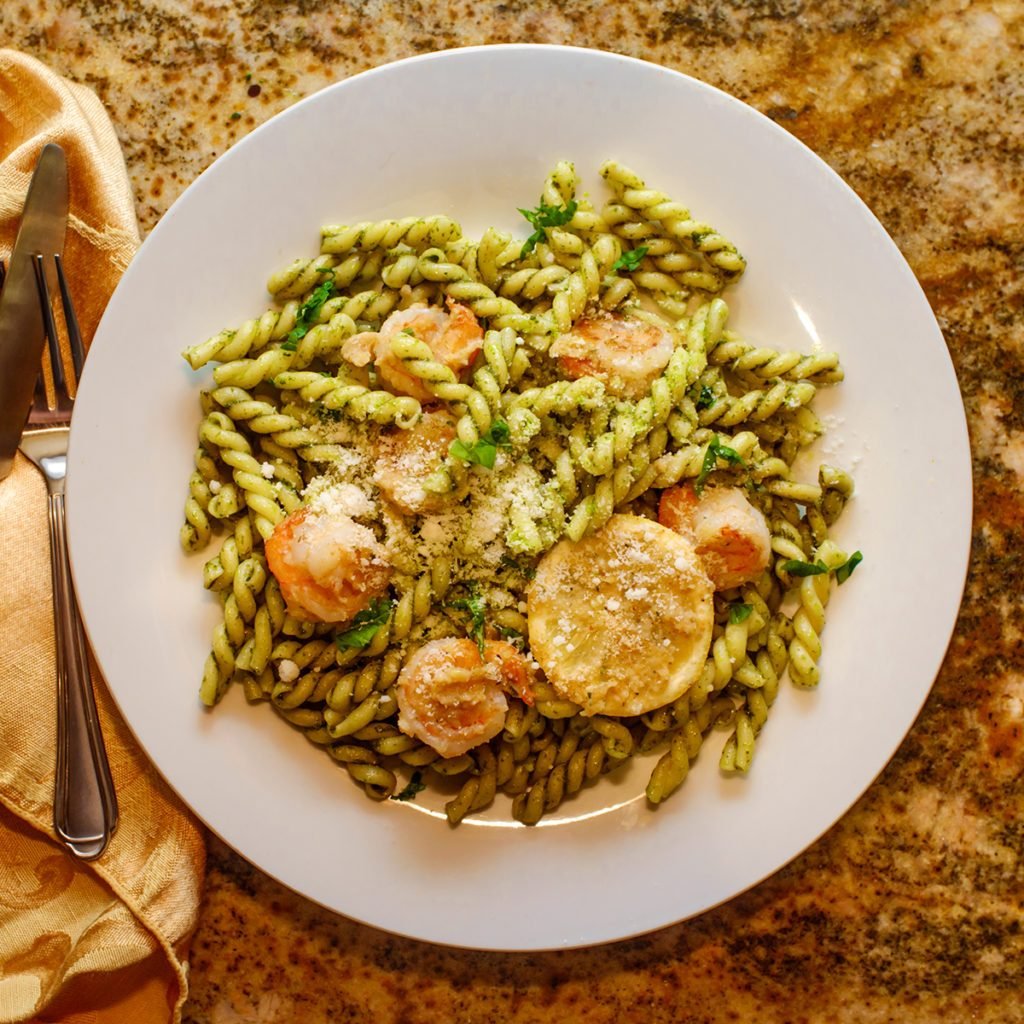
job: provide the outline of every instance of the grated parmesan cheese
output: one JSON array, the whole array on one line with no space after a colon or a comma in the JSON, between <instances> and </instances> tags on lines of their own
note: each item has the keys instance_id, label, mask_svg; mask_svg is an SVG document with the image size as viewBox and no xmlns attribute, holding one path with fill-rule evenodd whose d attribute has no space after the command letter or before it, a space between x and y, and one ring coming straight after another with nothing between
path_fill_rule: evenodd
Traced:
<instances>
[{"instance_id":1,"label":"grated parmesan cheese","mask_svg":"<svg viewBox=\"0 0 1024 1024\"><path fill-rule=\"evenodd\" d=\"M347 483L337 483L330 486L321 487L307 503L313 511L333 515L346 515L352 518L360 518L372 515L376 510L375 504L358 485Z\"/></svg>"}]
</instances>

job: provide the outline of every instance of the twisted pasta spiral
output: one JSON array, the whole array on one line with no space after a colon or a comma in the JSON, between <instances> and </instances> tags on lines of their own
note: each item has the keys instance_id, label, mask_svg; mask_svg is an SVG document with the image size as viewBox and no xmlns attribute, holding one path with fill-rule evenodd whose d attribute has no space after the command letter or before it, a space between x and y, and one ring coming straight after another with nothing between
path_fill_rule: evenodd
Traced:
<instances>
[{"instance_id":1,"label":"twisted pasta spiral","mask_svg":"<svg viewBox=\"0 0 1024 1024\"><path fill-rule=\"evenodd\" d=\"M409 372L418 378L431 394L465 411L459 422L459 436L467 443L471 444L490 429L495 411L484 395L474 388L459 381L456 375L448 366L438 361L429 345L410 334L399 333L390 340L391 353L402 360Z\"/></svg>"},{"instance_id":2,"label":"twisted pasta spiral","mask_svg":"<svg viewBox=\"0 0 1024 1024\"><path fill-rule=\"evenodd\" d=\"M744 272L746 262L733 244L710 225L692 218L687 208L673 201L663 193L646 188L642 179L615 161L609 161L600 168L602 176L616 192L624 205L641 213L648 221L657 222L668 236L702 254L715 275L725 282L734 280Z\"/></svg>"},{"instance_id":3,"label":"twisted pasta spiral","mask_svg":"<svg viewBox=\"0 0 1024 1024\"><path fill-rule=\"evenodd\" d=\"M423 218L413 217L372 222L362 222L349 226L327 226L322 229L321 252L325 254L340 255L357 250L379 249L390 250L401 244L416 249L421 249L441 246L460 237L462 233L458 224L449 218L441 215Z\"/></svg>"},{"instance_id":4,"label":"twisted pasta spiral","mask_svg":"<svg viewBox=\"0 0 1024 1024\"><path fill-rule=\"evenodd\" d=\"M846 556L831 541L827 541L818 549L817 556L828 568L828 572L802 578L799 587L800 607L792 621L794 636L789 646L789 669L791 678L796 685L803 687L815 687L821 678L817 663L822 651L820 636L825 624L825 609L830 595L831 571L846 561Z\"/></svg>"},{"instance_id":5,"label":"twisted pasta spiral","mask_svg":"<svg viewBox=\"0 0 1024 1024\"><path fill-rule=\"evenodd\" d=\"M840 383L843 377L837 354L825 352L805 354L794 351L779 351L750 344L731 334L726 334L718 344L708 352L709 362L715 365L728 365L737 374L748 374L761 379L782 378L789 381L800 381L812 379L817 383Z\"/></svg>"},{"instance_id":6,"label":"twisted pasta spiral","mask_svg":"<svg viewBox=\"0 0 1024 1024\"><path fill-rule=\"evenodd\" d=\"M371 389L345 376L329 377L313 372L283 371L274 378L273 384L281 390L296 391L307 402L320 404L326 409L344 414L357 422L369 421L381 424L393 423L401 428L410 428L420 419L421 407L417 399L407 396L395 395L387 391Z\"/></svg>"}]
</instances>

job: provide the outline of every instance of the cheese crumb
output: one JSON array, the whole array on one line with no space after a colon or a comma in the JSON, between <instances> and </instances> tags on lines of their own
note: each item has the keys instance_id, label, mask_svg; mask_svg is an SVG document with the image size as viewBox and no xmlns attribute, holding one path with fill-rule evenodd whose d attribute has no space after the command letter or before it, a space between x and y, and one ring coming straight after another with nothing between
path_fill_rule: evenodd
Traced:
<instances>
[{"instance_id":1,"label":"cheese crumb","mask_svg":"<svg viewBox=\"0 0 1024 1024\"><path fill-rule=\"evenodd\" d=\"M222 490L222 483L218 480L215 479L210 481L208 485L209 489L213 494L217 494Z\"/></svg>"},{"instance_id":2,"label":"cheese crumb","mask_svg":"<svg viewBox=\"0 0 1024 1024\"><path fill-rule=\"evenodd\" d=\"M308 504L311 509L319 513L347 515L352 518L358 518L370 515L376 510L374 504L361 488L352 483L339 483L319 490Z\"/></svg>"},{"instance_id":3,"label":"cheese crumb","mask_svg":"<svg viewBox=\"0 0 1024 1024\"><path fill-rule=\"evenodd\" d=\"M295 662L289 659L283 659L277 663L278 675L281 682L288 683L295 681L299 675L299 667Z\"/></svg>"},{"instance_id":4,"label":"cheese crumb","mask_svg":"<svg viewBox=\"0 0 1024 1024\"><path fill-rule=\"evenodd\" d=\"M274 466L269 462L263 462L261 466L261 475L268 480L274 478Z\"/></svg>"}]
</instances>

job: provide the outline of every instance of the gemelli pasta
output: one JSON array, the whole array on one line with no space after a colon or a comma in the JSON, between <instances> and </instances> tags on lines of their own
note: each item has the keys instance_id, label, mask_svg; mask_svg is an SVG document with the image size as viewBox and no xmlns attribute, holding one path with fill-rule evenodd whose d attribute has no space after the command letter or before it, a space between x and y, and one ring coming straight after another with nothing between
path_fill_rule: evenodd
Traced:
<instances>
[{"instance_id":1,"label":"gemelli pasta","mask_svg":"<svg viewBox=\"0 0 1024 1024\"><path fill-rule=\"evenodd\" d=\"M544 182L538 206L520 211L532 232L519 239L493 228L472 240L446 215L324 226L319 255L297 260L269 279L273 308L184 352L193 370L215 364L206 390L180 540L187 553L217 545L201 576L223 609L202 674L200 699L213 706L232 684L270 707L333 758L374 800L412 800L426 786L444 791L452 825L507 795L514 818L528 825L633 759L649 760L648 801L657 805L679 787L713 731L722 730L717 753L724 773L748 772L784 673L799 687L817 686L825 612L833 583L846 581L862 556L841 551L828 534L854 489L843 469L822 465L814 481L794 477L794 460L824 432L812 408L817 391L844 377L836 354L776 350L749 341L730 327L723 293L741 278L746 264L733 242L614 160L600 168L609 193L600 208L579 193L574 165L561 161Z\"/></svg>"}]
</instances>

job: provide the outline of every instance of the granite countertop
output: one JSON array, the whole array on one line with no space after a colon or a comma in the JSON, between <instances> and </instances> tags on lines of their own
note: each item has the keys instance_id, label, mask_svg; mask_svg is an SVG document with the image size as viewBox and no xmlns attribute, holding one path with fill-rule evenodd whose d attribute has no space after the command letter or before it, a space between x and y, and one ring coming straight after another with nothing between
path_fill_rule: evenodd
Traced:
<instances>
[{"instance_id":1,"label":"granite countertop","mask_svg":"<svg viewBox=\"0 0 1024 1024\"><path fill-rule=\"evenodd\" d=\"M282 0L278 3L165 0L11 0L0 8L0 39L95 89L112 115L124 147L143 231L150 229L190 181L219 154L269 116L327 83L388 60L451 46L522 41L589 45L651 60L698 76L755 106L810 146L858 192L896 241L922 284L946 338L963 393L974 450L975 512L972 562L955 636L931 696L896 757L857 805L805 854L754 890L699 918L632 941L587 950L507 955L459 951L393 937L331 914L286 890L211 838L206 897L191 953L191 992L184 1019L195 1024L255 1022L688 1021L1024 1022L1024 647L1021 636L1024 488L1024 249L1024 5L1014 0L825 0L814 5L797 0L644 0L611 6L592 0L447 0Z\"/></svg>"}]
</instances>

